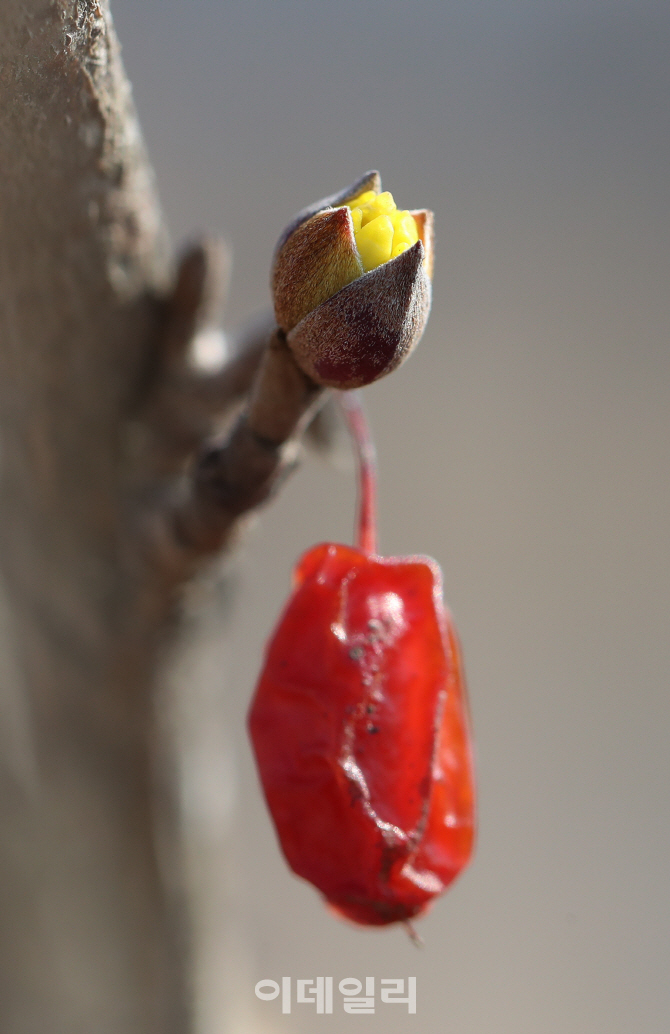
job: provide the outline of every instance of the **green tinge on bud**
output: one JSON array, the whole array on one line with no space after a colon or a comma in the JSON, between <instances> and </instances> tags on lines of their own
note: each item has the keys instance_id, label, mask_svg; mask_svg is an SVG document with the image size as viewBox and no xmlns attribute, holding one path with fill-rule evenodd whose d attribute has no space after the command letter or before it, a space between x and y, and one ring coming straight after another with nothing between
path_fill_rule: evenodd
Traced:
<instances>
[{"instance_id":1,"label":"green tinge on bud","mask_svg":"<svg viewBox=\"0 0 670 1034\"><path fill-rule=\"evenodd\" d=\"M297 227L274 263L272 285L277 323L287 332L305 316L333 294L362 275L363 267L357 253L351 219L345 207L321 211Z\"/></svg>"},{"instance_id":2,"label":"green tinge on bud","mask_svg":"<svg viewBox=\"0 0 670 1034\"><path fill-rule=\"evenodd\" d=\"M425 210L398 212L391 194L382 194L379 173L371 172L340 193L305 209L294 218L282 235L276 250L271 276L276 318L300 367L315 381L325 386L348 389L368 384L396 368L410 354L422 334L430 309L433 248L432 213Z\"/></svg>"},{"instance_id":3,"label":"green tinge on bud","mask_svg":"<svg viewBox=\"0 0 670 1034\"><path fill-rule=\"evenodd\" d=\"M297 213L281 234L275 250L275 260L286 242L298 226L317 213L328 208L336 208L345 205L365 191L371 190L378 194L381 190L381 179L378 171L370 171L344 190L312 204Z\"/></svg>"}]
</instances>

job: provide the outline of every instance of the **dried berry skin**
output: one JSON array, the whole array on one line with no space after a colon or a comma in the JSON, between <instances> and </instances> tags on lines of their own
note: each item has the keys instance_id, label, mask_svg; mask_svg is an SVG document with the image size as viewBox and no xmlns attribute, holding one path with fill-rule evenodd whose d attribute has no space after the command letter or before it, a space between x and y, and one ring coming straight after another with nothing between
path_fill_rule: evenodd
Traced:
<instances>
[{"instance_id":1,"label":"dried berry skin","mask_svg":"<svg viewBox=\"0 0 670 1034\"><path fill-rule=\"evenodd\" d=\"M381 558L344 545L322 544L306 553L297 567L295 588L270 644L249 717L249 726L263 787L286 859L295 872L315 885L339 914L364 925L382 925L411 918L423 912L470 861L474 836L474 790L465 689L455 631L442 603L439 567L425 557Z\"/></svg>"}]
</instances>

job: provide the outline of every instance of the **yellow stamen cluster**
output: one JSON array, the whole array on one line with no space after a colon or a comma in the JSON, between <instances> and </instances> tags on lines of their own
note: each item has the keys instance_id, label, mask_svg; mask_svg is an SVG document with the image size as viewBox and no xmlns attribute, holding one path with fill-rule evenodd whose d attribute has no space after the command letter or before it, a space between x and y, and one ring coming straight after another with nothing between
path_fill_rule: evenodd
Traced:
<instances>
[{"instance_id":1,"label":"yellow stamen cluster","mask_svg":"<svg viewBox=\"0 0 670 1034\"><path fill-rule=\"evenodd\" d=\"M419 240L415 218L408 212L398 210L391 193L387 191L377 194L372 191L366 191L347 203L351 213L356 243L365 273L399 255Z\"/></svg>"}]
</instances>

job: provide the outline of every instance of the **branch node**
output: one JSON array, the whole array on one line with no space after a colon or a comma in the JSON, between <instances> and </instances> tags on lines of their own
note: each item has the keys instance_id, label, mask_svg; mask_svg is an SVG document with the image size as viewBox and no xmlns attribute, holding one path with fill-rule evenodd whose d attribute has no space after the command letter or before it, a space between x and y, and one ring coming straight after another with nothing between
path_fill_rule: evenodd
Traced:
<instances>
[{"instance_id":1,"label":"branch node","mask_svg":"<svg viewBox=\"0 0 670 1034\"><path fill-rule=\"evenodd\" d=\"M299 437L325 397L325 393L298 368L281 331L275 330L265 351L251 394L249 405L223 443L211 443L203 449L195 465L187 497L173 511L172 518L175 535L182 544L204 554L221 547L234 523L241 515L265 502L274 492L296 463Z\"/></svg>"}]
</instances>

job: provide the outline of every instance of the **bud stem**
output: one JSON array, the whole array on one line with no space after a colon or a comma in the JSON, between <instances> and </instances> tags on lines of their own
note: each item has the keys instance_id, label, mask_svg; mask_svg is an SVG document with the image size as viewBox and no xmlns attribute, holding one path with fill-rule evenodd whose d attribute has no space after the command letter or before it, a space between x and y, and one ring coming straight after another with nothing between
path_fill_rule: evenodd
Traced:
<instances>
[{"instance_id":1,"label":"bud stem","mask_svg":"<svg viewBox=\"0 0 670 1034\"><path fill-rule=\"evenodd\" d=\"M357 547L367 555L376 555L377 550L376 533L376 457L374 444L370 429L358 391L344 391L337 394L345 418L356 456L358 470L359 502L357 526Z\"/></svg>"}]
</instances>

